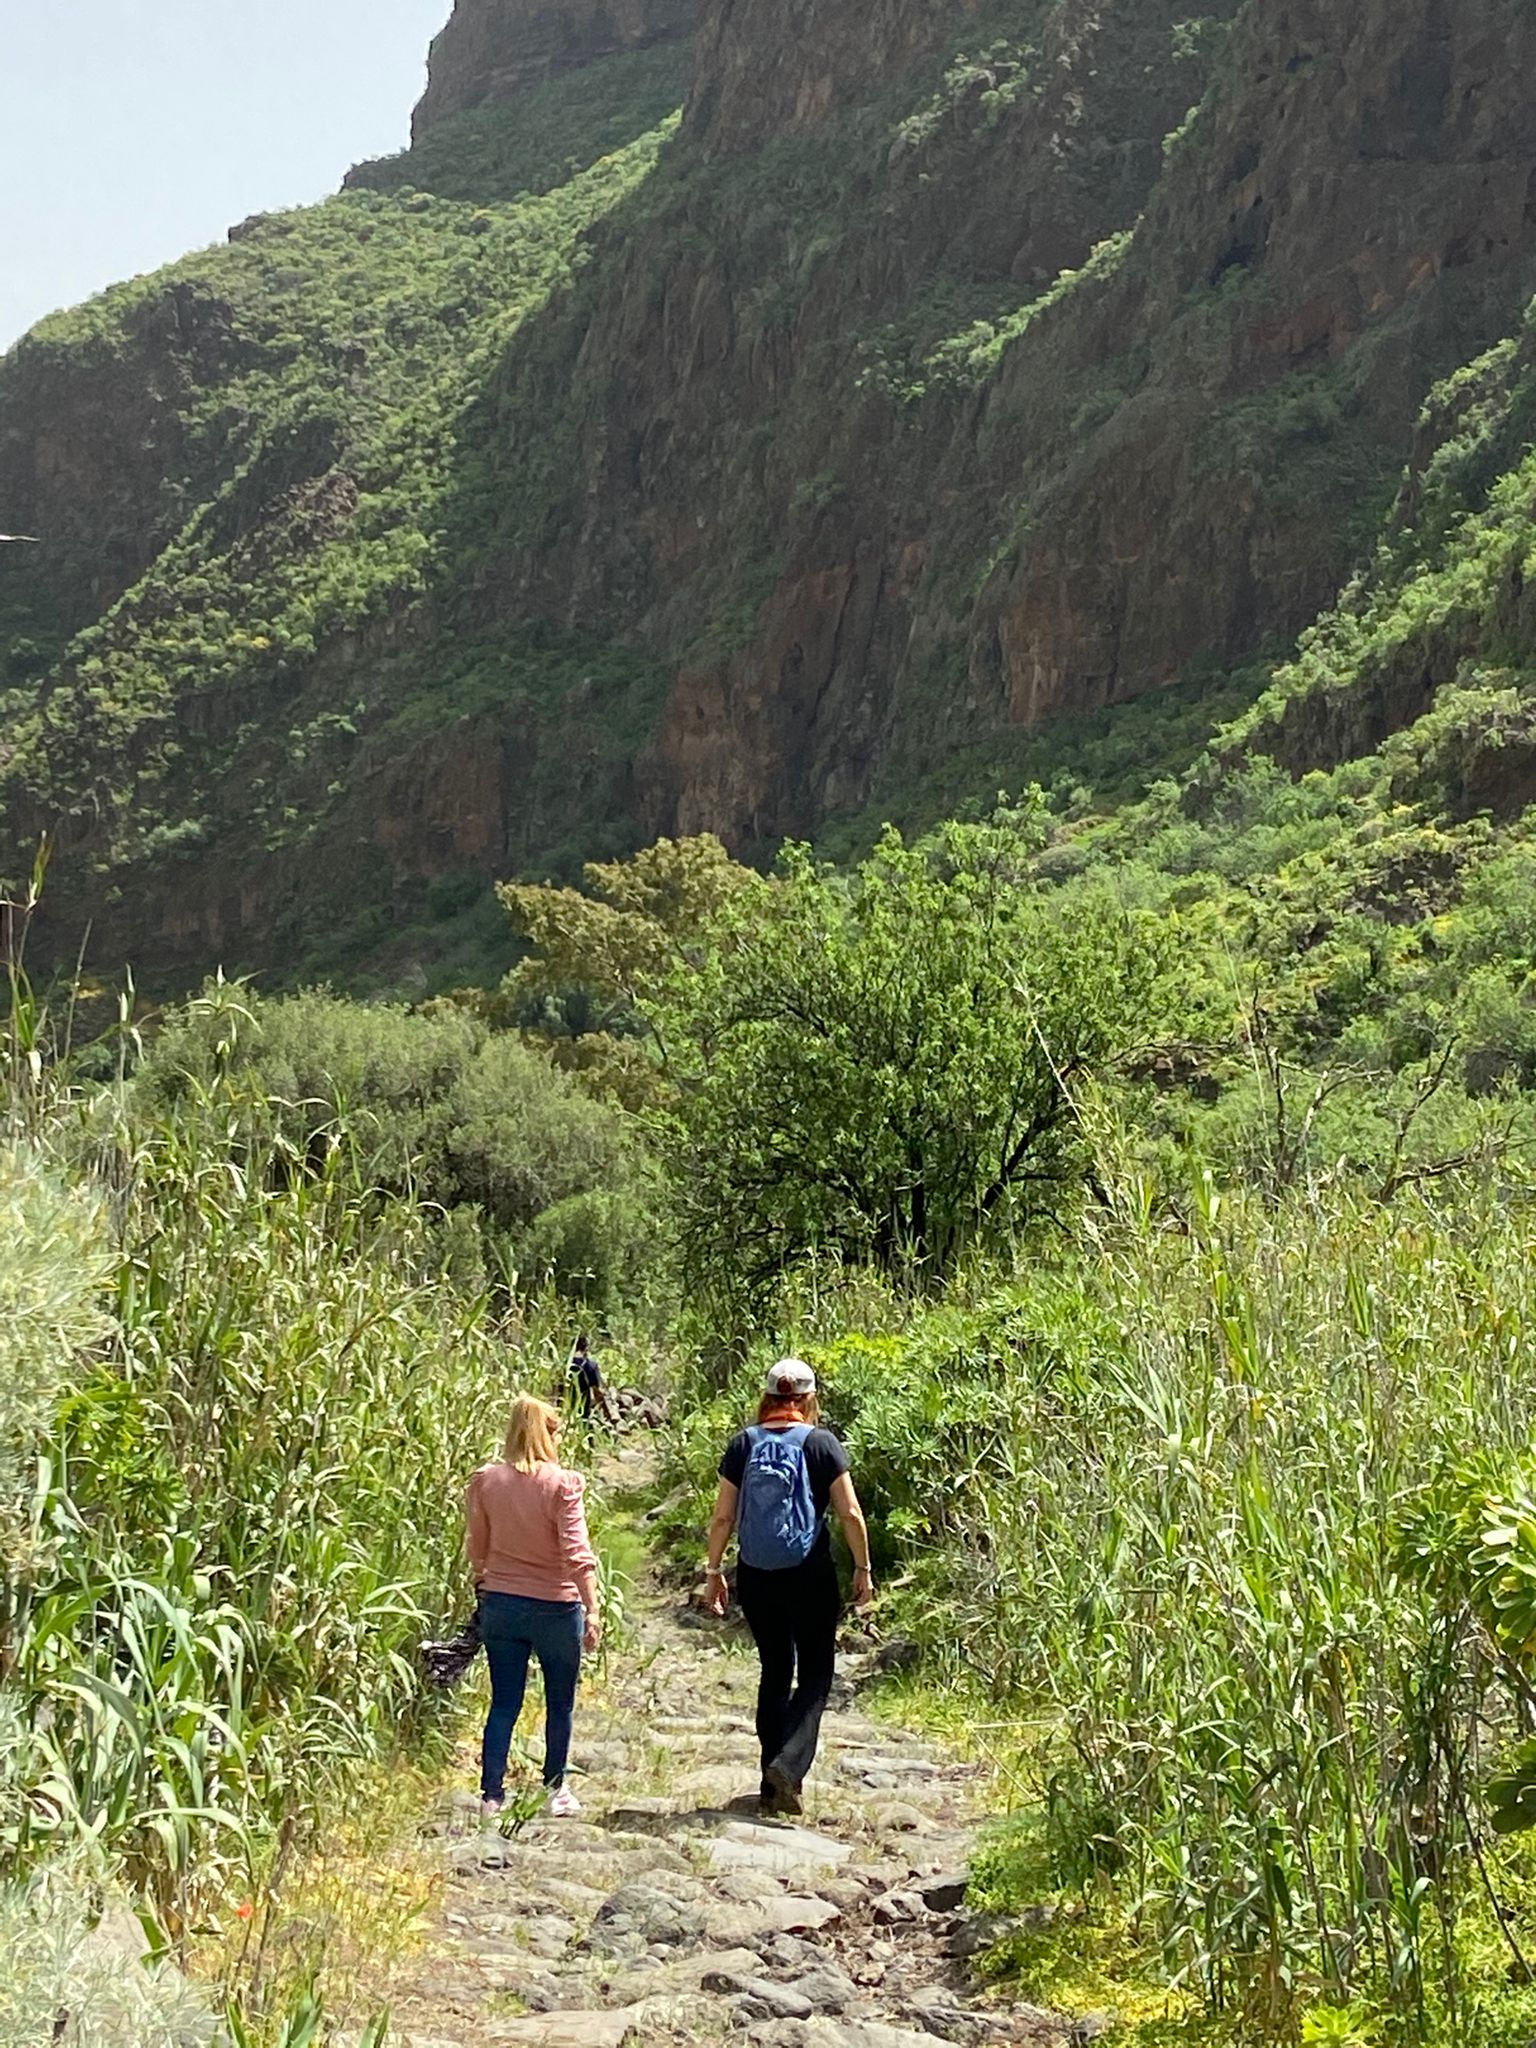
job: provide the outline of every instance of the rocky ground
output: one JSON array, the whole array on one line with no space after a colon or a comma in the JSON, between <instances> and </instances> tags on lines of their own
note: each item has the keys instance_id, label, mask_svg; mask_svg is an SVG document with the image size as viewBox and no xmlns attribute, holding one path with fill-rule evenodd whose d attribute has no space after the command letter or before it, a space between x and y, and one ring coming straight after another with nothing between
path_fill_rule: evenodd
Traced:
<instances>
[{"instance_id":1,"label":"rocky ground","mask_svg":"<svg viewBox=\"0 0 1536 2048\"><path fill-rule=\"evenodd\" d=\"M740 2042L755 2048L934 2048L935 2042L1090 2042L1103 2022L1069 2019L983 1993L971 1962L989 1933L962 1904L982 1788L977 1768L860 1711L853 1683L841 1685L801 1822L763 1820L756 1810L757 1756L750 1723L756 1664L740 1635L655 1594L639 1613L623 1653L584 1695L576 1726L582 1818L484 1827L468 1791L450 1796L431 1829L448 1868L439 1928L395 2013L389 2039L408 2048L464 2048L471 2043L526 2043L531 2048L620 2048L620 2044Z\"/></svg>"}]
</instances>

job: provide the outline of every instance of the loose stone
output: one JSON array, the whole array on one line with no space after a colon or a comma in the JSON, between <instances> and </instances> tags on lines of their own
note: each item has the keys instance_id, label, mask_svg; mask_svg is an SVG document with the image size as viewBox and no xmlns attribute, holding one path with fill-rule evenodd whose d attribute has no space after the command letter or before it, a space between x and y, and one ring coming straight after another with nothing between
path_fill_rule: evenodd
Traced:
<instances>
[{"instance_id":1,"label":"loose stone","mask_svg":"<svg viewBox=\"0 0 1536 2048\"><path fill-rule=\"evenodd\" d=\"M932 1826L929 1816L910 1804L898 1801L881 1803L872 1810L870 1818L875 1825L888 1832L903 1833L924 1833Z\"/></svg>"},{"instance_id":2,"label":"loose stone","mask_svg":"<svg viewBox=\"0 0 1536 2048\"><path fill-rule=\"evenodd\" d=\"M1007 1932L1010 1922L998 1916L989 1914L964 1915L947 1941L944 1952L955 1959L970 1959L995 1946Z\"/></svg>"},{"instance_id":3,"label":"loose stone","mask_svg":"<svg viewBox=\"0 0 1536 2048\"><path fill-rule=\"evenodd\" d=\"M726 1904L705 1910L705 1934L709 1940L725 1944L754 1943L774 1934L815 1931L834 1923L840 1918L838 1908L825 1900L780 1896L760 1898L746 1904Z\"/></svg>"},{"instance_id":4,"label":"loose stone","mask_svg":"<svg viewBox=\"0 0 1536 2048\"><path fill-rule=\"evenodd\" d=\"M930 1911L940 1913L953 1911L963 1906L968 1886L968 1874L963 1870L952 1870L933 1875L915 1888Z\"/></svg>"},{"instance_id":5,"label":"loose stone","mask_svg":"<svg viewBox=\"0 0 1536 2048\"><path fill-rule=\"evenodd\" d=\"M623 1886L600 1907L585 1945L595 1952L623 1953L633 1945L641 1948L656 1945L675 1947L703 1938L705 1916L699 1905L684 1903L652 1884L634 1883Z\"/></svg>"},{"instance_id":6,"label":"loose stone","mask_svg":"<svg viewBox=\"0 0 1536 2048\"><path fill-rule=\"evenodd\" d=\"M844 1972L828 1964L824 1964L791 1982L789 1988L808 2002L813 2011L826 2014L842 2014L850 2010L857 2001L856 1986Z\"/></svg>"},{"instance_id":7,"label":"loose stone","mask_svg":"<svg viewBox=\"0 0 1536 2048\"><path fill-rule=\"evenodd\" d=\"M635 2029L635 2015L626 2011L571 2011L533 2016L517 2020L485 2023L478 2038L491 2043L527 2044L527 2048L620 2048Z\"/></svg>"},{"instance_id":8,"label":"loose stone","mask_svg":"<svg viewBox=\"0 0 1536 2048\"><path fill-rule=\"evenodd\" d=\"M775 1933L763 1938L757 1945L759 1955L778 1976L787 1981L821 1965L822 1957L816 1944L786 1934Z\"/></svg>"},{"instance_id":9,"label":"loose stone","mask_svg":"<svg viewBox=\"0 0 1536 2048\"><path fill-rule=\"evenodd\" d=\"M720 1972L737 1976L754 1976L762 1969L759 1957L749 1948L704 1952L663 1962L651 1956L599 1985L604 1995L616 2006L632 2006L637 2000L697 1994L705 1977Z\"/></svg>"},{"instance_id":10,"label":"loose stone","mask_svg":"<svg viewBox=\"0 0 1536 2048\"><path fill-rule=\"evenodd\" d=\"M775 2018L806 2019L816 2010L811 2002L788 1987L778 1985L767 1979L738 1976L722 1972L713 1972L703 1980L702 1989L730 1996L740 2014L750 2019Z\"/></svg>"},{"instance_id":11,"label":"loose stone","mask_svg":"<svg viewBox=\"0 0 1536 2048\"><path fill-rule=\"evenodd\" d=\"M959 2043L979 2040L992 2031L986 2016L968 2010L958 2004L950 1991L938 1986L926 1986L913 1993L905 2013L913 2023L941 2039Z\"/></svg>"},{"instance_id":12,"label":"loose stone","mask_svg":"<svg viewBox=\"0 0 1536 2048\"><path fill-rule=\"evenodd\" d=\"M791 1875L819 1869L837 1869L853 1855L850 1845L803 1829L754 1827L732 1822L709 1845L709 1862L714 1869L752 1868Z\"/></svg>"},{"instance_id":13,"label":"loose stone","mask_svg":"<svg viewBox=\"0 0 1536 2048\"><path fill-rule=\"evenodd\" d=\"M920 1896L909 1891L891 1891L875 1902L874 1917L878 1924L890 1925L911 1923L926 1916L927 1908Z\"/></svg>"}]
</instances>

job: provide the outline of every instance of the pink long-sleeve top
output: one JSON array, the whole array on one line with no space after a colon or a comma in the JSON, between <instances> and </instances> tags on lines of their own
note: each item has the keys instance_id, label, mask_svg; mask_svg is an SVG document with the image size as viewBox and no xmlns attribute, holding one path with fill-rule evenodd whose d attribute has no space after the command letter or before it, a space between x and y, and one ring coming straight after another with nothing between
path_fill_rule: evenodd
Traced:
<instances>
[{"instance_id":1,"label":"pink long-sleeve top","mask_svg":"<svg viewBox=\"0 0 1536 2048\"><path fill-rule=\"evenodd\" d=\"M585 1521L583 1476L548 1462L524 1473L505 1463L494 1463L477 1470L470 1483L466 1503L467 1549L475 1583L482 1589L550 1601L573 1602L583 1598L580 1580L595 1570L596 1560Z\"/></svg>"}]
</instances>

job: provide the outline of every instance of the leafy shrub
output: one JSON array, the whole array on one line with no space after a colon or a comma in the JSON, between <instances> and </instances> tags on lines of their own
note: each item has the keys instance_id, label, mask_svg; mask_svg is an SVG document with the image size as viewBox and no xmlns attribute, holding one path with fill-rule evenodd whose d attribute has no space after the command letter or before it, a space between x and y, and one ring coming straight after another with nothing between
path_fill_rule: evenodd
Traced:
<instances>
[{"instance_id":1,"label":"leafy shrub","mask_svg":"<svg viewBox=\"0 0 1536 2048\"><path fill-rule=\"evenodd\" d=\"M632 1197L599 1189L567 1197L542 1212L516 1242L516 1253L528 1279L551 1281L563 1296L605 1309L637 1295L646 1277L648 1255L655 1272L656 1224Z\"/></svg>"},{"instance_id":2,"label":"leafy shrub","mask_svg":"<svg viewBox=\"0 0 1536 2048\"><path fill-rule=\"evenodd\" d=\"M1088 1166L1079 1115L1080 1093L1132 1043L1156 1034L1170 931L1155 918L1127 910L1110 892L1083 890L1067 909L1023 878L1040 842L1040 816L1028 810L976 826L951 826L910 848L893 829L846 883L794 848L784 855L782 881L732 899L721 912L706 969L681 976L666 1031L693 1046L698 1076L679 1097L668 1142L685 1268L728 1300L768 1289L797 1261L819 1252L940 1284L968 1252L1007 1243L1018 1230L1072 1213Z\"/></svg>"},{"instance_id":3,"label":"leafy shrub","mask_svg":"<svg viewBox=\"0 0 1536 2048\"><path fill-rule=\"evenodd\" d=\"M1535 1211L1526 1175L1515 1186L1469 1182L1465 1199L1374 1208L1340 1185L1273 1206L1197 1176L1177 1217L1126 1182L1079 1244L956 1284L946 1302L917 1304L823 1268L795 1299L802 1319L777 1333L816 1366L829 1420L845 1435L883 1569L887 1625L918 1640L934 1681L977 1700L967 1718L1020 1731L1001 1756L1039 1848L1021 1905L1060 1885L1088 1924L1122 1920L1148 1956L1256 2039L1292 2039L1308 2007L1382 2004L1402 2025L1382 2038L1498 2046L1519 2035L1524 1993L1438 2035L1439 2012L1463 2014L1475 1973L1501 1974L1472 1948L1485 1883L1495 1918L1523 1928L1530 1865L1488 1838L1536 1819L1536 1746L1525 1741L1536 1575L1528 1452L1536 1414L1530 1377L1515 1366L1533 1303ZM729 1395L677 1406L672 1471L700 1515L721 1441L757 1383L745 1369Z\"/></svg>"},{"instance_id":4,"label":"leafy shrub","mask_svg":"<svg viewBox=\"0 0 1536 2048\"><path fill-rule=\"evenodd\" d=\"M115 1895L103 1904L100 1884L60 1866L40 1872L28 1885L0 1891L0 1950L6 1961L0 1976L0 2048L36 2048L50 2042L61 2048L205 2048L215 2037L215 2022L204 1998L171 1966L155 1970L142 1966L145 1938L125 1899Z\"/></svg>"},{"instance_id":5,"label":"leafy shrub","mask_svg":"<svg viewBox=\"0 0 1536 2048\"><path fill-rule=\"evenodd\" d=\"M399 1193L408 1189L446 1211L475 1209L493 1234L520 1233L544 1212L594 1190L620 1196L634 1184L636 1161L631 1139L617 1112L586 1095L535 1051L448 1004L424 1014L389 1005L365 1006L320 991L274 1000L214 983L202 997L167 1019L136 1078L135 1096L146 1112L186 1119L202 1141L218 1133L247 1144L276 1142L294 1162L317 1166L337 1143L347 1144L364 1179Z\"/></svg>"}]
</instances>

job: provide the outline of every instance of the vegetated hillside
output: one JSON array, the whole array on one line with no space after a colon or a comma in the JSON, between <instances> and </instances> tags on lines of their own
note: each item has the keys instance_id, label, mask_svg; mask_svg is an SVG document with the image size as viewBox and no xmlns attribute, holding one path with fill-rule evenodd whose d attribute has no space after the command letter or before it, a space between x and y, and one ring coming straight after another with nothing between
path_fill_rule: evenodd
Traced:
<instances>
[{"instance_id":1,"label":"vegetated hillside","mask_svg":"<svg viewBox=\"0 0 1536 2048\"><path fill-rule=\"evenodd\" d=\"M680 80L647 52L614 98L546 88L517 133L487 141L470 113L460 148L437 146L438 190L392 188L388 166L369 167L376 184L313 209L244 223L231 242L38 328L6 361L0 413L9 516L48 537L47 551L5 564L8 845L21 848L62 815L67 823L50 890L58 928L104 910L100 951L196 967L215 957L326 967L417 915L450 922L477 890L464 880L547 858L566 840L585 851L626 814L633 753L654 721L667 679L653 659L538 620L505 632L477 615L457 499L478 489L482 453L463 422L509 336L585 259L582 235L653 163ZM474 773L441 740L495 706L495 734L480 726ZM463 196L465 184L521 195L482 206Z\"/></svg>"},{"instance_id":2,"label":"vegetated hillside","mask_svg":"<svg viewBox=\"0 0 1536 2048\"><path fill-rule=\"evenodd\" d=\"M942 4L704 6L681 131L665 127L684 90L677 18L613 36L572 1L567 52L613 51L563 76L518 9L462 1L434 68L442 98L409 157L359 172L355 191L38 329L0 369L0 516L49 539L33 561L0 563L9 719L4 867L61 818L51 927L63 944L93 912L99 949L176 975L209 962L469 971L492 943L483 885L505 871L561 870L664 829L717 828L744 851L868 812L923 810L1047 769L1124 795L1190 758L1372 551L1434 385L1499 350L1464 388L1512 370L1536 270L1536 145L1522 84L1536 55L1536 17L1518 0L1333 9L1248 0L1193 19L1167 0ZM1450 458L1394 518L1378 593L1412 581L1417 532L1429 548L1520 447L1518 402L1465 477ZM1436 649L1413 692L1377 693L1412 716L1484 646L1480 626ZM1318 739L1326 757L1381 737L1380 719ZM1131 718L1133 759L1102 712L1165 690Z\"/></svg>"},{"instance_id":3,"label":"vegetated hillside","mask_svg":"<svg viewBox=\"0 0 1536 2048\"><path fill-rule=\"evenodd\" d=\"M428 88L413 118L413 140L418 141L450 117L507 99L608 56L686 42L696 23L698 0L456 0L449 23L431 47Z\"/></svg>"}]
</instances>

